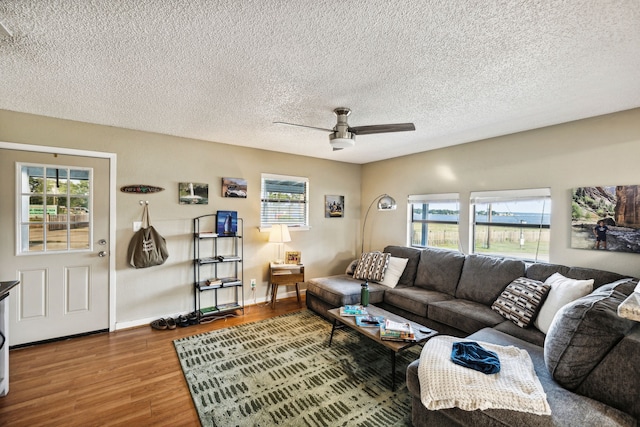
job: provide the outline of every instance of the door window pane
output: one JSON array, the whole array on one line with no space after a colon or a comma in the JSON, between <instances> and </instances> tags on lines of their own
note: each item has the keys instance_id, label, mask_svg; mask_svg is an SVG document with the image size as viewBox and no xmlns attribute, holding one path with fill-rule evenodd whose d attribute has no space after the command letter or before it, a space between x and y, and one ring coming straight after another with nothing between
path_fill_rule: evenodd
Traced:
<instances>
[{"instance_id":1,"label":"door window pane","mask_svg":"<svg viewBox=\"0 0 640 427\"><path fill-rule=\"evenodd\" d=\"M82 250L90 250L91 222L90 212L91 200L91 170L56 166L30 165L20 165L18 178L21 191L19 195L20 215L18 227L19 233L19 253Z\"/></svg>"}]
</instances>

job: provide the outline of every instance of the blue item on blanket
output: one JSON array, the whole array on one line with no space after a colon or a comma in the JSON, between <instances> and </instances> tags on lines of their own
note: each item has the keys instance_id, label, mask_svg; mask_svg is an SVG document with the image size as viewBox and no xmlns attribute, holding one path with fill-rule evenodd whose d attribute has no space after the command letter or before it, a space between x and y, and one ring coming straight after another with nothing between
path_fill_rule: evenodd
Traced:
<instances>
[{"instance_id":1,"label":"blue item on blanket","mask_svg":"<svg viewBox=\"0 0 640 427\"><path fill-rule=\"evenodd\" d=\"M485 374L492 374L500 372L500 360L495 352L485 349L476 342L454 342L452 346L451 359L456 364L479 371Z\"/></svg>"}]
</instances>

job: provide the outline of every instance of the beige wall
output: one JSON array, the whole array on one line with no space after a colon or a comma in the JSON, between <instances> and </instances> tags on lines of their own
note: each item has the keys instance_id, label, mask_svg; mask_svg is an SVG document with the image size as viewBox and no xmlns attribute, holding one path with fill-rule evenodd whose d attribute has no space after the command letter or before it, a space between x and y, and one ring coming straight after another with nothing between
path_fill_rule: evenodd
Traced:
<instances>
[{"instance_id":1,"label":"beige wall","mask_svg":"<svg viewBox=\"0 0 640 427\"><path fill-rule=\"evenodd\" d=\"M407 196L411 194L423 194L459 192L461 200L461 241L469 241L469 219L468 198L471 191L551 187L552 211L550 259L554 263L598 268L640 277L640 254L570 249L571 189L576 187L606 185L640 185L640 108L623 112L417 154L368 164L363 167L362 201L367 204L378 194L387 192L398 200L398 209L393 212L376 212L370 215L367 225L367 234L372 231L370 248L379 249L390 243L407 244Z\"/></svg>"},{"instance_id":2,"label":"beige wall","mask_svg":"<svg viewBox=\"0 0 640 427\"><path fill-rule=\"evenodd\" d=\"M309 177L310 181L311 231L293 233L288 249L301 250L308 277L340 273L360 249L361 221L369 204L379 194L387 192L399 202L398 210L390 212L371 211L367 225L365 249L381 249L387 244L407 244L407 195L412 194L459 192L463 203L471 191L550 187L552 195L552 221L551 262L604 269L640 277L640 254L570 249L570 188L599 185L640 184L640 109L623 112L368 164L361 166L155 134L22 114L0 110L0 141L83 149L116 153L118 157L117 186L132 184L151 184L167 188L164 192L143 196L117 193L117 323L125 325L179 312L186 312L193 309L192 274L192 218L221 209L237 210L245 222L245 279L257 278L257 301L265 300L267 264L275 255L273 246L267 243L267 235L258 231L260 172ZM165 265L143 270L130 269L125 262L126 247L132 234L132 222L140 219L140 199L150 200L152 222L167 239L170 257ZM178 205L178 182L204 182L210 184L210 204L205 206ZM220 197L220 181L223 176L247 178L249 198L231 199ZM323 200L326 194L345 194L346 213L344 219L324 219ZM462 240L469 240L468 204L462 203ZM14 190L0 183L3 198ZM248 285L244 291L247 302L254 302Z\"/></svg>"},{"instance_id":3,"label":"beige wall","mask_svg":"<svg viewBox=\"0 0 640 427\"><path fill-rule=\"evenodd\" d=\"M361 166L234 146L43 117L0 110L0 141L117 153L117 187L132 184L148 184L166 188L163 192L145 195L117 193L116 252L116 321L120 326L144 322L154 318L193 310L192 218L220 210L236 210L244 220L245 280L256 278L258 283L255 299L259 302L265 300L267 289L267 264L276 254L274 245L267 243L268 234L258 232L260 205L260 180L262 172L308 177L310 181L310 231L292 232L292 242L285 245L287 249L301 251L308 277L340 273L354 257L360 213L360 180ZM126 262L126 248L133 233L132 223L139 220L142 210L138 200L149 200L152 223L167 240L170 257L164 265L140 270L129 268ZM209 184L209 205L185 206L178 203L178 182L200 182ZM222 198L220 189L222 177L245 178L248 183L248 199ZM346 208L344 219L324 218L324 195L344 195ZM4 199L12 197L13 188L2 183L0 189ZM250 286L245 286L245 303L253 303Z\"/></svg>"}]
</instances>

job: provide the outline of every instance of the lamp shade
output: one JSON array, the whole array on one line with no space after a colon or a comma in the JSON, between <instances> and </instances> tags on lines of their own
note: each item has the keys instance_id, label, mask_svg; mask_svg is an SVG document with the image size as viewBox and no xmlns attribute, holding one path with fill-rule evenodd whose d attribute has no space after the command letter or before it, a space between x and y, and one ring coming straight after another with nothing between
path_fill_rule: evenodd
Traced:
<instances>
[{"instance_id":1,"label":"lamp shade","mask_svg":"<svg viewBox=\"0 0 640 427\"><path fill-rule=\"evenodd\" d=\"M394 210L398 207L397 206L395 199L394 200L391 196L384 194L386 195L384 195L378 199L378 202L377 207L379 211Z\"/></svg>"},{"instance_id":2,"label":"lamp shade","mask_svg":"<svg viewBox=\"0 0 640 427\"><path fill-rule=\"evenodd\" d=\"M290 235L287 224L276 224L272 225L269 237L269 242L274 243L284 243L292 241Z\"/></svg>"}]
</instances>

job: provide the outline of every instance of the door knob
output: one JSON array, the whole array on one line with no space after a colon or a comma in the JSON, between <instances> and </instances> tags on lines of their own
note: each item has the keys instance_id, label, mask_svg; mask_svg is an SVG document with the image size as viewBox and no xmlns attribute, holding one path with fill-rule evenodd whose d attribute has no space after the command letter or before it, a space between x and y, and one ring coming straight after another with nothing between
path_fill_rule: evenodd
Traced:
<instances>
[{"instance_id":1,"label":"door knob","mask_svg":"<svg viewBox=\"0 0 640 427\"><path fill-rule=\"evenodd\" d=\"M98 256L101 257L105 257L107 256L107 252L105 251L100 251L99 253L98 251Z\"/></svg>"}]
</instances>

